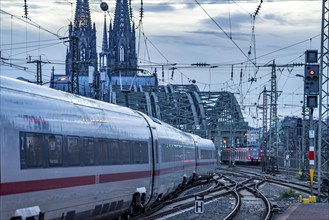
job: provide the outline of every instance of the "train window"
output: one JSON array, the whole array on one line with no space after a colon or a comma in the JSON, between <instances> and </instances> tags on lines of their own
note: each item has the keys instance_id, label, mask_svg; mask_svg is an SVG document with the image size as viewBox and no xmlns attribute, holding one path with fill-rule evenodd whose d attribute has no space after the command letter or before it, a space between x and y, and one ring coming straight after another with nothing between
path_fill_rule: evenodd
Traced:
<instances>
[{"instance_id":1,"label":"train window","mask_svg":"<svg viewBox=\"0 0 329 220\"><path fill-rule=\"evenodd\" d=\"M132 162L131 158L131 154L130 150L131 146L131 142L123 141L120 144L120 150L122 153L122 160L123 164L130 164Z\"/></svg>"},{"instance_id":2,"label":"train window","mask_svg":"<svg viewBox=\"0 0 329 220\"><path fill-rule=\"evenodd\" d=\"M120 153L119 149L119 145L118 141L111 140L109 147L110 146L109 152L110 160L111 165L112 164L120 164L120 160L121 158L119 153Z\"/></svg>"},{"instance_id":3,"label":"train window","mask_svg":"<svg viewBox=\"0 0 329 220\"><path fill-rule=\"evenodd\" d=\"M195 158L195 148L194 150L193 146L186 146L185 149L185 160L194 160Z\"/></svg>"},{"instance_id":4,"label":"train window","mask_svg":"<svg viewBox=\"0 0 329 220\"><path fill-rule=\"evenodd\" d=\"M38 134L26 133L25 136L25 144L23 145L23 149L21 149L21 161L22 165L23 165L25 161L25 168L34 168L43 167L43 147L42 149L43 143L43 136L42 134ZM23 157L25 158L23 160L22 156Z\"/></svg>"},{"instance_id":5,"label":"train window","mask_svg":"<svg viewBox=\"0 0 329 220\"><path fill-rule=\"evenodd\" d=\"M201 159L213 159L213 151L209 150L202 150L200 151ZM225 156L225 152L223 152L224 154Z\"/></svg>"},{"instance_id":6,"label":"train window","mask_svg":"<svg viewBox=\"0 0 329 220\"><path fill-rule=\"evenodd\" d=\"M94 143L94 139L92 138L84 138L83 141L83 151L84 165L94 165L95 163L95 156Z\"/></svg>"},{"instance_id":7,"label":"train window","mask_svg":"<svg viewBox=\"0 0 329 220\"><path fill-rule=\"evenodd\" d=\"M107 140L103 139L104 140L99 140L98 143L98 160L99 164L103 165L108 163L108 144Z\"/></svg>"},{"instance_id":8,"label":"train window","mask_svg":"<svg viewBox=\"0 0 329 220\"><path fill-rule=\"evenodd\" d=\"M67 142L68 164L70 166L76 166L80 165L80 157L79 142L79 138L77 137L67 137Z\"/></svg>"},{"instance_id":9,"label":"train window","mask_svg":"<svg viewBox=\"0 0 329 220\"><path fill-rule=\"evenodd\" d=\"M160 152L161 146L158 141L159 140L155 140L154 145L154 151L156 163L160 163L159 158L160 160L160 154L159 156ZM150 144L151 146L151 143Z\"/></svg>"},{"instance_id":10,"label":"train window","mask_svg":"<svg viewBox=\"0 0 329 220\"><path fill-rule=\"evenodd\" d=\"M140 152L141 150L139 144L139 142L132 142L132 154L133 162L134 164L138 164L142 163L141 158L141 152Z\"/></svg>"},{"instance_id":11,"label":"train window","mask_svg":"<svg viewBox=\"0 0 329 220\"><path fill-rule=\"evenodd\" d=\"M170 154L169 145L167 144L161 144L161 152L162 162L169 162L170 160Z\"/></svg>"},{"instance_id":12,"label":"train window","mask_svg":"<svg viewBox=\"0 0 329 220\"><path fill-rule=\"evenodd\" d=\"M175 151L173 152L175 152L173 160L176 161L180 161L184 159L184 150L183 146L179 144L175 144L174 147Z\"/></svg>"},{"instance_id":13,"label":"train window","mask_svg":"<svg viewBox=\"0 0 329 220\"><path fill-rule=\"evenodd\" d=\"M21 132L20 133L20 159L21 167L22 169L26 168L26 157L27 159L26 152L26 137L25 133Z\"/></svg>"},{"instance_id":14,"label":"train window","mask_svg":"<svg viewBox=\"0 0 329 220\"><path fill-rule=\"evenodd\" d=\"M140 150L142 161L142 163L148 163L149 161L148 147L148 143L146 142L140 142L139 144Z\"/></svg>"},{"instance_id":15,"label":"train window","mask_svg":"<svg viewBox=\"0 0 329 220\"><path fill-rule=\"evenodd\" d=\"M205 159L205 152L204 151L206 150L200 150L200 159Z\"/></svg>"},{"instance_id":16,"label":"train window","mask_svg":"<svg viewBox=\"0 0 329 220\"><path fill-rule=\"evenodd\" d=\"M250 156L254 157L258 157L259 153L260 152L258 148L251 148L250 151Z\"/></svg>"},{"instance_id":17,"label":"train window","mask_svg":"<svg viewBox=\"0 0 329 220\"><path fill-rule=\"evenodd\" d=\"M178 144L162 144L161 147L162 157L162 161L164 162L168 162L179 161L183 160L183 146Z\"/></svg>"},{"instance_id":18,"label":"train window","mask_svg":"<svg viewBox=\"0 0 329 220\"><path fill-rule=\"evenodd\" d=\"M134 142L132 146L133 163L139 164L142 163L148 163L148 154L147 143L145 142Z\"/></svg>"},{"instance_id":19,"label":"train window","mask_svg":"<svg viewBox=\"0 0 329 220\"><path fill-rule=\"evenodd\" d=\"M52 167L62 166L62 136L58 135L47 135L46 140L47 138L49 161L49 166Z\"/></svg>"}]
</instances>

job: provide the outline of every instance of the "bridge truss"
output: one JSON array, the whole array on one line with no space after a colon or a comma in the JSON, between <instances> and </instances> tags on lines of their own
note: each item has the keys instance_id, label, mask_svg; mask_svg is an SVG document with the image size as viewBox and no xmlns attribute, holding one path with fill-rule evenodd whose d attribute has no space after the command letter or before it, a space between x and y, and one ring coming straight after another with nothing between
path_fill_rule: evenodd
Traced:
<instances>
[{"instance_id":1,"label":"bridge truss","mask_svg":"<svg viewBox=\"0 0 329 220\"><path fill-rule=\"evenodd\" d=\"M110 90L110 102L137 110L145 113L150 116L155 117L182 130L199 135L205 138L212 139L218 149L226 147L237 147L246 146L247 137L245 135L248 129L248 123L244 119L239 105L233 93L227 92L200 92L197 86L193 84L187 85L169 85L163 86L137 86L130 88L127 86L112 86Z\"/></svg>"}]
</instances>

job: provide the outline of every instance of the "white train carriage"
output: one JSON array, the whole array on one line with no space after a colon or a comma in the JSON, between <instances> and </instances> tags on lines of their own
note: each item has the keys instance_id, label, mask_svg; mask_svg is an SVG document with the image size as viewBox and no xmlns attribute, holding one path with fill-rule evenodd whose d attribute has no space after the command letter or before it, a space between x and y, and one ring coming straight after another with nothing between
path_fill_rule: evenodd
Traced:
<instances>
[{"instance_id":1,"label":"white train carriage","mask_svg":"<svg viewBox=\"0 0 329 220\"><path fill-rule=\"evenodd\" d=\"M217 166L217 152L213 142L211 140L202 138L196 135L192 134L193 139L194 139L197 151L196 156L197 168L196 173L199 174L204 174L208 175L213 174L214 170L215 169L213 168Z\"/></svg>"},{"instance_id":2,"label":"white train carriage","mask_svg":"<svg viewBox=\"0 0 329 220\"><path fill-rule=\"evenodd\" d=\"M41 87L6 79L2 77L1 82L1 177L1 220L13 216L17 209L28 207L39 206L41 211L46 213L47 219L60 216L70 211L81 213L87 210L94 210L96 206L101 205L100 213L109 211L114 214L125 211L129 208L132 202L132 196L137 191L145 193L150 197L152 176L152 158L150 132L144 118L129 109Z\"/></svg>"},{"instance_id":3,"label":"white train carriage","mask_svg":"<svg viewBox=\"0 0 329 220\"><path fill-rule=\"evenodd\" d=\"M190 135L154 118L152 120L148 119L150 125L153 129L153 135L157 137L157 143L155 163L156 169L156 186L158 194L158 199L160 199L192 179L196 170L196 161L195 154L196 150L194 142Z\"/></svg>"},{"instance_id":4,"label":"white train carriage","mask_svg":"<svg viewBox=\"0 0 329 220\"><path fill-rule=\"evenodd\" d=\"M191 136L162 122L130 109L26 83L0 76L0 117L1 121L0 132L0 205L0 219L9 219L13 216L18 215L24 216L24 212L35 207L44 214L46 219L74 216L75 219L84 219L88 216L106 214L110 217L134 212L173 192L179 186L192 178L197 169L196 153L201 145L195 144ZM202 164L203 158L199 158L198 163ZM212 168L208 166L207 172ZM202 142L200 137L197 142Z\"/></svg>"}]
</instances>

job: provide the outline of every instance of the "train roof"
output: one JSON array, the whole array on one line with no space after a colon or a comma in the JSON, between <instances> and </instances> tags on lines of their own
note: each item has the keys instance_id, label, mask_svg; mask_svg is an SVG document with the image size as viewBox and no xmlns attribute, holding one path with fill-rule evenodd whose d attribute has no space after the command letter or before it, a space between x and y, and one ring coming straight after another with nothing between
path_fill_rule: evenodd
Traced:
<instances>
[{"instance_id":1,"label":"train roof","mask_svg":"<svg viewBox=\"0 0 329 220\"><path fill-rule=\"evenodd\" d=\"M212 147L215 148L214 144L211 140L203 138L198 135L190 133L188 134L191 135L194 140L195 141L197 145L202 146Z\"/></svg>"},{"instance_id":2,"label":"train roof","mask_svg":"<svg viewBox=\"0 0 329 220\"><path fill-rule=\"evenodd\" d=\"M99 109L105 109L122 113L132 115L136 115L135 111L129 108L109 103L97 100L70 93L49 88L49 87L37 85L27 82L7 77L3 76L0 76L0 89L8 89L13 91L20 92L27 94L36 95L57 100L66 101L77 105L81 105L92 108Z\"/></svg>"}]
</instances>

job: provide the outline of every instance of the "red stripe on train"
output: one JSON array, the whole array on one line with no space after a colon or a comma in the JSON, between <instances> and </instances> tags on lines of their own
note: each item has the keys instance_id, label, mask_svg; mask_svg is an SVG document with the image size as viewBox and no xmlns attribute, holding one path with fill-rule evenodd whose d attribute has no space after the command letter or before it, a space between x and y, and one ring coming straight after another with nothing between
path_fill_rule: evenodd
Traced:
<instances>
[{"instance_id":1,"label":"red stripe on train","mask_svg":"<svg viewBox=\"0 0 329 220\"><path fill-rule=\"evenodd\" d=\"M38 180L26 181L15 182L5 183L1 183L0 188L0 195L6 195L39 191L55 189L70 187L74 187L88 185L96 184L96 178L95 174L90 176L84 176L63 178L49 179ZM125 173L109 174L105 174L99 175L99 183L114 182L135 179L143 178L151 175L151 171L145 171L141 172L133 172Z\"/></svg>"},{"instance_id":2,"label":"red stripe on train","mask_svg":"<svg viewBox=\"0 0 329 220\"><path fill-rule=\"evenodd\" d=\"M13 194L30 192L46 190L61 188L69 187L87 185L96 183L95 182L95 176L83 176L81 177L73 177L65 178L47 179L39 180L25 181L15 182L5 183L1 183L0 191L0 195L6 195Z\"/></svg>"},{"instance_id":3,"label":"red stripe on train","mask_svg":"<svg viewBox=\"0 0 329 220\"><path fill-rule=\"evenodd\" d=\"M3 183L0 184L0 195L6 195L39 191L55 189L70 187L74 187L88 185L96 184L96 175L91 175L89 176L85 176L73 177L50 179L36 180L15 182ZM151 176L151 170L135 172L122 173L108 174L103 174L99 175L99 183L116 182L120 181L131 180L149 177ZM173 168L168 168L160 170L156 170L155 173L157 176L175 172L183 169L180 167L171 167Z\"/></svg>"},{"instance_id":4,"label":"red stripe on train","mask_svg":"<svg viewBox=\"0 0 329 220\"><path fill-rule=\"evenodd\" d=\"M140 172L132 172L124 173L108 174L104 174L99 176L99 183L115 182L119 181L123 181L133 179L138 179L148 177L152 176L151 175L151 171L144 171Z\"/></svg>"}]
</instances>

